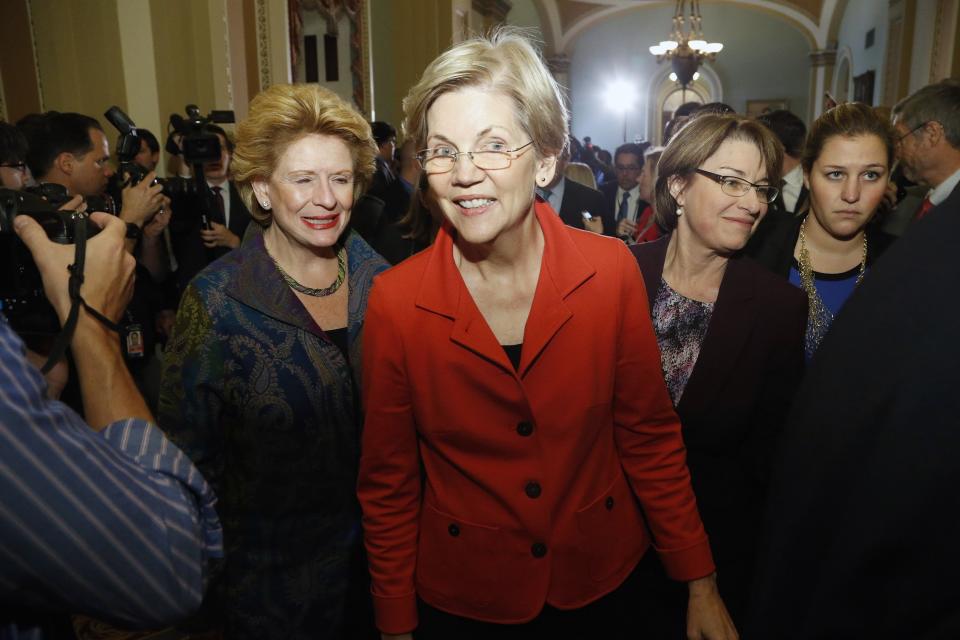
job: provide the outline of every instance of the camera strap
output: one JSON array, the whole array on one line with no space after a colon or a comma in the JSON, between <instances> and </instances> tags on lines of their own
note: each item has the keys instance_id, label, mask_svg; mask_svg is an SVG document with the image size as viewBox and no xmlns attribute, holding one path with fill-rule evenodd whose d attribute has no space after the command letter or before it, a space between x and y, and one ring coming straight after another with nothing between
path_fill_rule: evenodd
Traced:
<instances>
[{"instance_id":1,"label":"camera strap","mask_svg":"<svg viewBox=\"0 0 960 640\"><path fill-rule=\"evenodd\" d=\"M84 279L84 272L87 236L87 222L85 217L78 216L74 223L75 259L73 264L67 266L70 273L68 284L68 290L71 301L71 306L68 316L55 340L47 360L41 369L42 374L47 374L63 356L68 348L77 324L81 305L95 318L107 327L115 332L119 333L120 327L87 304L80 294L80 290Z\"/></svg>"}]
</instances>

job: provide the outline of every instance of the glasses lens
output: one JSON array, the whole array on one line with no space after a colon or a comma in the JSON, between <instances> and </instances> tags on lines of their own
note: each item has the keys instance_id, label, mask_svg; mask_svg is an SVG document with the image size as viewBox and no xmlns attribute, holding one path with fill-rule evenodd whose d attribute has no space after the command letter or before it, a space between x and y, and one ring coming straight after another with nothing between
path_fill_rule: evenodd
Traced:
<instances>
[{"instance_id":1,"label":"glasses lens","mask_svg":"<svg viewBox=\"0 0 960 640\"><path fill-rule=\"evenodd\" d=\"M745 195L750 187L746 183L734 178L724 178L721 183L722 190L729 195L739 197Z\"/></svg>"},{"instance_id":2,"label":"glasses lens","mask_svg":"<svg viewBox=\"0 0 960 640\"><path fill-rule=\"evenodd\" d=\"M419 157L422 168L433 172L442 172L449 171L454 165L455 161L455 157L446 155L429 155L429 153L424 153Z\"/></svg>"},{"instance_id":3,"label":"glasses lens","mask_svg":"<svg viewBox=\"0 0 960 640\"><path fill-rule=\"evenodd\" d=\"M472 157L474 163L478 168L487 170L502 169L508 167L510 163L510 156L504 152L486 151L481 151L477 152L473 152Z\"/></svg>"}]
</instances>

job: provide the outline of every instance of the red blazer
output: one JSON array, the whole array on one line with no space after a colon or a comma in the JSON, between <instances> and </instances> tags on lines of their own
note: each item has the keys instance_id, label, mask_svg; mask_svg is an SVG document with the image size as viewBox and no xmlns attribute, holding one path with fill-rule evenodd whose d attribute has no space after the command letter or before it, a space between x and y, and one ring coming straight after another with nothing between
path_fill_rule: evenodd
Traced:
<instances>
[{"instance_id":1,"label":"red blazer","mask_svg":"<svg viewBox=\"0 0 960 640\"><path fill-rule=\"evenodd\" d=\"M641 504L661 559L671 578L686 581L709 575L715 568L691 487L679 425L663 380L643 282L634 258L622 242L565 226L546 204L537 202L535 211L545 239L541 274L525 330L520 367L516 372L474 303L453 261L451 231L442 228L433 246L377 278L368 304L363 349L365 421L359 484L377 625L384 633L408 633L417 625L416 594L435 607L464 617L500 623L520 623L533 619L546 603L565 610L582 606L619 587L651 544L640 509Z\"/></svg>"}]
</instances>

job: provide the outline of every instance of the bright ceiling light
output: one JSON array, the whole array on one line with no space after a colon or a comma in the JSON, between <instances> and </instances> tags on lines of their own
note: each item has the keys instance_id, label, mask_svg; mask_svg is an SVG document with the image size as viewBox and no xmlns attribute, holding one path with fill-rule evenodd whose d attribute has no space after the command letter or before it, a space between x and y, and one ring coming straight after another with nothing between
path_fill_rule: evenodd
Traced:
<instances>
[{"instance_id":1,"label":"bright ceiling light","mask_svg":"<svg viewBox=\"0 0 960 640\"><path fill-rule=\"evenodd\" d=\"M622 79L617 79L612 81L607 87L604 93L604 101L609 109L620 112L626 112L632 107L637 98L636 91L633 84Z\"/></svg>"}]
</instances>

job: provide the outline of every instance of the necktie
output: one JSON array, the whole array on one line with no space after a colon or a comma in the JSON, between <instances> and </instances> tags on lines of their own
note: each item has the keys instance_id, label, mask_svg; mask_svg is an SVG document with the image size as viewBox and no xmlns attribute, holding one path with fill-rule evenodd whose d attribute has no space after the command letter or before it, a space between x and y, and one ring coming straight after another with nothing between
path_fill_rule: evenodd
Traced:
<instances>
[{"instance_id":1,"label":"necktie","mask_svg":"<svg viewBox=\"0 0 960 640\"><path fill-rule=\"evenodd\" d=\"M218 215L215 221L221 224L226 224L225 215L225 206L222 192L222 188L218 186L215 186L211 188L214 194L218 211Z\"/></svg>"},{"instance_id":2,"label":"necktie","mask_svg":"<svg viewBox=\"0 0 960 640\"><path fill-rule=\"evenodd\" d=\"M934 206L928 195L927 195L922 202L920 207L917 212L915 216L915 221L923 218Z\"/></svg>"},{"instance_id":3,"label":"necktie","mask_svg":"<svg viewBox=\"0 0 960 640\"><path fill-rule=\"evenodd\" d=\"M628 203L630 195L630 192L624 192L622 199L619 206L617 217L618 221L625 219L629 217L629 205Z\"/></svg>"}]
</instances>

